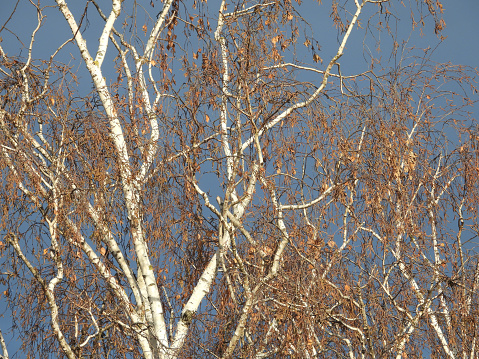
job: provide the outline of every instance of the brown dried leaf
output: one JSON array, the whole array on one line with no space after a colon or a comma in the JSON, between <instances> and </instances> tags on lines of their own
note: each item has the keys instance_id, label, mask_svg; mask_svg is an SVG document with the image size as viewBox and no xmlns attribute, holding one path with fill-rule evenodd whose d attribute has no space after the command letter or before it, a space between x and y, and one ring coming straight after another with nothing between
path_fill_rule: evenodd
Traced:
<instances>
[{"instance_id":1,"label":"brown dried leaf","mask_svg":"<svg viewBox=\"0 0 479 359\"><path fill-rule=\"evenodd\" d=\"M323 61L322 59L318 54L314 54L313 57L314 62L321 62L321 65Z\"/></svg>"}]
</instances>

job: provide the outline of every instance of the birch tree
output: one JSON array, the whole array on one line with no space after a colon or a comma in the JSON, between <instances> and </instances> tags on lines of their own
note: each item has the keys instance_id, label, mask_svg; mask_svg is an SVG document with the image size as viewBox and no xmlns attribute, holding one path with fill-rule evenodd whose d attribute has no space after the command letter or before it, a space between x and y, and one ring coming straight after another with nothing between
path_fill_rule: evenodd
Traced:
<instances>
[{"instance_id":1,"label":"birch tree","mask_svg":"<svg viewBox=\"0 0 479 359\"><path fill-rule=\"evenodd\" d=\"M1 43L0 152L2 217L0 249L4 303L8 304L24 350L31 358L52 355L57 357L232 358L344 358L423 357L475 358L477 329L475 310L478 301L479 263L474 244L477 235L478 133L469 109L474 101L474 70L462 66L432 63L427 52L410 52L389 26L401 3L394 1L370 0L307 4L307 9L329 14L334 27L326 34L318 34L299 1L125 1L73 3L28 0L16 7L0 31L5 40ZM390 63L381 63L382 53L367 50L357 58L366 58L363 68L340 66L354 33L365 35L365 44L386 34L385 46L391 46ZM440 1L419 0L409 5L414 25L440 34L445 25ZM25 9L35 14L34 30L25 37L13 38L15 17ZM56 45L54 51L38 59L36 41L45 32ZM331 55L321 53L322 44L337 44ZM8 346L0 335L4 358Z\"/></svg>"}]
</instances>

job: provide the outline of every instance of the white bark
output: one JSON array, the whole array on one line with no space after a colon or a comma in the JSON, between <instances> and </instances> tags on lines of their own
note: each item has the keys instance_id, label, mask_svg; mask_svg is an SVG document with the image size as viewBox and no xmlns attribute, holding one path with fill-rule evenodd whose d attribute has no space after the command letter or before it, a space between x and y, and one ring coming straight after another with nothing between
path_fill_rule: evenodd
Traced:
<instances>
[{"instance_id":1,"label":"white bark","mask_svg":"<svg viewBox=\"0 0 479 359\"><path fill-rule=\"evenodd\" d=\"M291 106L267 123L258 131L257 136L260 137L267 131L279 123L296 110L306 107L314 101L324 90L326 86L333 67L344 53L345 47L353 29L361 13L363 8L367 1L364 1L361 5L356 2L357 7L356 11L351 20L344 35L341 43L335 56L330 61L324 72L323 78L320 86L316 89L312 95L310 95L306 101L299 102ZM254 141L254 136L252 136L242 144L242 152L246 150Z\"/></svg>"},{"instance_id":2,"label":"white bark","mask_svg":"<svg viewBox=\"0 0 479 359\"><path fill-rule=\"evenodd\" d=\"M132 173L130 169L130 160L123 130L105 80L102 74L99 62L92 59L87 48L86 43L79 30L73 15L64 0L56 0L59 8L69 25L86 66L91 75L92 80L97 90L110 123L110 135L115 144L120 164L120 172L122 180L122 186L128 213L132 228L132 235L139 266L144 279L149 302L152 313L153 324L155 329L154 333L159 343L160 352L168 347L167 330L159 291L149 256L140 221L138 190L138 184L132 177ZM101 62L104 57L109 36L115 20L119 16L120 2L114 0L112 12L104 28L97 56ZM158 132L156 118L152 118L153 133L154 137ZM171 6L172 0L164 5ZM158 20L157 25L161 25Z\"/></svg>"},{"instance_id":3,"label":"white bark","mask_svg":"<svg viewBox=\"0 0 479 359\"><path fill-rule=\"evenodd\" d=\"M51 317L51 324L53 331L53 333L57 338L66 356L70 359L76 359L71 347L67 342L61 329L59 324L58 309L55 298L54 291L54 286L61 278L61 274L58 274L48 283L41 277L37 270L30 262L23 253L21 249L16 235L11 234L8 239L15 250L18 256L27 267L40 284L41 284L49 306Z\"/></svg>"},{"instance_id":4,"label":"white bark","mask_svg":"<svg viewBox=\"0 0 479 359\"><path fill-rule=\"evenodd\" d=\"M0 345L2 349L2 355L0 355L0 359L9 359L9 356L6 344L1 330L0 331Z\"/></svg>"}]
</instances>

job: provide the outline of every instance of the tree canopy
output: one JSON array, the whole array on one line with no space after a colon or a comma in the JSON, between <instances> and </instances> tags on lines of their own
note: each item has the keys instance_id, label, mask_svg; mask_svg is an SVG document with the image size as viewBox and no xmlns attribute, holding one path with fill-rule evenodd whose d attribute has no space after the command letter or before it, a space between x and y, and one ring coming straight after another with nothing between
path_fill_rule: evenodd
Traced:
<instances>
[{"instance_id":1,"label":"tree canopy","mask_svg":"<svg viewBox=\"0 0 479 359\"><path fill-rule=\"evenodd\" d=\"M422 31L434 32L440 42L444 25L442 4L435 0L342 0L307 2L284 0L174 0L82 2L18 1L0 29L0 153L1 187L0 251L2 300L26 357L93 358L421 358L426 354L438 358L476 358L479 261L477 250L479 185L479 131L471 109L477 97L477 71L466 66L431 61L432 49L413 49L396 25L402 19L412 22L412 38ZM17 17L27 18L32 29L18 27ZM3 357L8 359L8 343L0 333ZM341 59L352 50L355 61Z\"/></svg>"}]
</instances>

